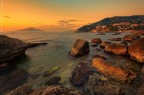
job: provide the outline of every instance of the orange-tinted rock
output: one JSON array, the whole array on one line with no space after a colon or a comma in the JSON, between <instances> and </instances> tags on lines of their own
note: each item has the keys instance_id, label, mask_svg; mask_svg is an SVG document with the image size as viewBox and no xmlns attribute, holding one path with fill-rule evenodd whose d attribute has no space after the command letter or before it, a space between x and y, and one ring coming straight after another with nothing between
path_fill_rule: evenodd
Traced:
<instances>
[{"instance_id":1,"label":"orange-tinted rock","mask_svg":"<svg viewBox=\"0 0 144 95\"><path fill-rule=\"evenodd\" d=\"M76 41L73 46L71 50L71 55L75 57L79 57L85 55L89 53L89 42L86 41L81 39L80 39L76 40Z\"/></svg>"},{"instance_id":2,"label":"orange-tinted rock","mask_svg":"<svg viewBox=\"0 0 144 95\"><path fill-rule=\"evenodd\" d=\"M91 42L93 43L97 43L98 44L102 43L102 40L99 38L94 38L94 40L93 38Z\"/></svg>"},{"instance_id":3,"label":"orange-tinted rock","mask_svg":"<svg viewBox=\"0 0 144 95\"><path fill-rule=\"evenodd\" d=\"M123 39L121 38L112 38L108 40L112 41L121 41Z\"/></svg>"},{"instance_id":4,"label":"orange-tinted rock","mask_svg":"<svg viewBox=\"0 0 144 95\"><path fill-rule=\"evenodd\" d=\"M138 61L136 62L144 63L144 38L141 38L141 39L134 41L131 43L128 49L128 51L130 55L131 59Z\"/></svg>"},{"instance_id":5,"label":"orange-tinted rock","mask_svg":"<svg viewBox=\"0 0 144 95\"><path fill-rule=\"evenodd\" d=\"M105 48L105 46L110 44L112 42L106 41L105 41L101 43L100 46L101 48Z\"/></svg>"},{"instance_id":6,"label":"orange-tinted rock","mask_svg":"<svg viewBox=\"0 0 144 95\"><path fill-rule=\"evenodd\" d=\"M93 61L92 66L96 68L97 70L103 74L116 80L122 82L130 83L135 77L136 79L136 73L130 70L125 70L121 68L109 65L109 63L104 60L100 58L94 58Z\"/></svg>"},{"instance_id":7,"label":"orange-tinted rock","mask_svg":"<svg viewBox=\"0 0 144 95\"><path fill-rule=\"evenodd\" d=\"M123 55L127 53L127 45L126 45L122 43L111 43L107 45L105 45L105 49L104 50L113 54L118 55Z\"/></svg>"},{"instance_id":8,"label":"orange-tinted rock","mask_svg":"<svg viewBox=\"0 0 144 95\"><path fill-rule=\"evenodd\" d=\"M134 35L130 34L132 35L126 35L123 39L124 41L133 42L131 41L136 40L140 38L140 36L138 35Z\"/></svg>"},{"instance_id":9,"label":"orange-tinted rock","mask_svg":"<svg viewBox=\"0 0 144 95\"><path fill-rule=\"evenodd\" d=\"M106 57L102 55L97 54L93 56L95 57L93 58L101 58L105 60L106 60Z\"/></svg>"}]
</instances>

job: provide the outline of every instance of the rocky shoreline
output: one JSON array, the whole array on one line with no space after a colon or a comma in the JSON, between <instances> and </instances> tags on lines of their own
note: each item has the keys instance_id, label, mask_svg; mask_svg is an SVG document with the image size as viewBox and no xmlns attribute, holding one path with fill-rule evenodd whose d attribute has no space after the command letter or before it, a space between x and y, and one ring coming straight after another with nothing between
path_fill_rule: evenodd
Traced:
<instances>
[{"instance_id":1,"label":"rocky shoreline","mask_svg":"<svg viewBox=\"0 0 144 95\"><path fill-rule=\"evenodd\" d=\"M144 61L144 42L143 33L133 33L135 34L130 34L125 36L122 38L113 38L109 40L109 38L107 41L103 41L99 38L95 38L90 41L92 42L89 42L83 39L77 39L74 44L71 50L70 55L76 58L79 58L83 56L88 55L91 51L94 54L87 62L83 61L77 64L75 68L71 73L69 80L74 87L79 88L81 88L79 90L75 90L71 88L63 87L60 82L61 78L59 77L53 77L46 82L46 87L41 88L37 89L33 89L30 85L24 84L25 80L27 80L28 76L32 76L23 70L17 70L7 76L1 77L0 80L2 83L0 83L0 92L2 92L7 89L13 90L7 94L5 95L143 95L144 91L144 65L143 67ZM47 45L47 43L26 43L17 39L12 38L2 35L0 35L0 60L0 72L4 72L12 66L9 65L16 65L14 64L10 64L10 61L15 59L19 56L24 55L27 49L30 48L42 45ZM52 68L52 70L43 74L43 77L47 77L51 75L55 72L61 68L58 67L56 68ZM19 81L17 85L10 85L14 82L16 82ZM20 77L12 79L12 77L17 77L15 76L20 76ZM6 81L8 81L7 84L3 84ZM115 34L120 36L120 33ZM36 77L34 75L33 78ZM12 89L15 88L17 89Z\"/></svg>"},{"instance_id":2,"label":"rocky shoreline","mask_svg":"<svg viewBox=\"0 0 144 95\"><path fill-rule=\"evenodd\" d=\"M144 65L143 67L144 59L144 38L141 36L144 34L140 34L136 35L134 34L131 34L127 35L122 38L112 38L113 40L101 42L103 41L99 38L95 38L88 44L92 44L94 45L90 45L96 50L104 53L103 54L103 55L98 54L98 52L96 52L97 54L93 56L93 57L90 62L87 63L83 62L78 63L72 74L70 79L72 84L79 87L82 87L82 91L86 93L86 95L143 95L144 91L143 75L143 71ZM76 40L75 44L78 43L80 44L76 47L74 46L71 52L73 52L77 51L77 54L81 54L86 55L82 52L84 52L87 50L89 50L89 46L85 46L84 44L79 42L83 42L85 41L81 39L82 41L77 42ZM117 57L121 57L125 58L130 61L123 61L123 59L117 59ZM75 57L77 56L71 55Z\"/></svg>"}]
</instances>

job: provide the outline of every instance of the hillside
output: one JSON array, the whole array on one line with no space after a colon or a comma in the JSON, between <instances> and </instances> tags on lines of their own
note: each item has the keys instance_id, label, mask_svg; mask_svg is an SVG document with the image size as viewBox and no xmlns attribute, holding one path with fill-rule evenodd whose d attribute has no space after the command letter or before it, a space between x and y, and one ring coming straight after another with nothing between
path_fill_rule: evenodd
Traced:
<instances>
[{"instance_id":1,"label":"hillside","mask_svg":"<svg viewBox=\"0 0 144 95\"><path fill-rule=\"evenodd\" d=\"M96 22L92 24L83 26L76 30L76 32L105 32L118 31L122 32L126 31L139 30L144 30L144 15L138 15L136 16L117 16L109 18L106 18L100 21Z\"/></svg>"}]
</instances>

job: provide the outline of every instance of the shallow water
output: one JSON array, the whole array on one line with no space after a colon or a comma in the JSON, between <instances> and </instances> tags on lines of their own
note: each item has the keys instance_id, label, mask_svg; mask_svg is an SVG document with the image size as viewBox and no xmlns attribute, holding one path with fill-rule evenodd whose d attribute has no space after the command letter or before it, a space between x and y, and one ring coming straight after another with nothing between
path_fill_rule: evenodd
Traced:
<instances>
[{"instance_id":1,"label":"shallow water","mask_svg":"<svg viewBox=\"0 0 144 95\"><path fill-rule=\"evenodd\" d=\"M25 70L32 76L39 76L36 78L29 77L29 79L25 82L33 85L33 88L43 87L46 81L50 78L54 76L59 76L63 79L61 81L63 86L70 87L72 86L69 81L69 78L72 71L78 62L83 61L87 61L91 60L92 55L101 53L100 51L96 51L95 48L91 47L91 51L89 55L76 59L69 56L69 53L75 40L79 38L82 39L86 40L90 42L92 38L100 38L104 41L105 41L110 38L118 37L122 37L128 33L123 33L119 35L111 35L114 33L104 33L107 35L96 35L96 33L52 33L37 31L26 31L22 32L18 31L18 32L9 33L5 33L5 35L16 38L20 39L26 42L46 42L49 44L47 45L29 49L26 52L26 56L22 57L21 57L17 60L16 60L12 63L17 63L17 67L20 69L24 69ZM50 68L54 67L56 66L60 69L52 75L48 77L43 77L44 72L49 70Z\"/></svg>"}]
</instances>

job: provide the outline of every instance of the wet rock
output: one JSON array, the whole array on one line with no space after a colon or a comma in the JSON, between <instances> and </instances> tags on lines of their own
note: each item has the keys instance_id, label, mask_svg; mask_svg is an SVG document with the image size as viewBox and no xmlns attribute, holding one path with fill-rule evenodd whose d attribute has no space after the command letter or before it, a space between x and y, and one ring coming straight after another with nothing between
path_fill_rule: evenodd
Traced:
<instances>
[{"instance_id":1,"label":"wet rock","mask_svg":"<svg viewBox=\"0 0 144 95\"><path fill-rule=\"evenodd\" d=\"M18 87L10 92L9 94L5 94L8 95L29 95L32 91L33 93L33 90L30 85L24 85L19 87Z\"/></svg>"},{"instance_id":2,"label":"wet rock","mask_svg":"<svg viewBox=\"0 0 144 95\"><path fill-rule=\"evenodd\" d=\"M6 75L0 76L0 93L4 93L2 92L13 89L25 83L25 82L28 78L29 74L25 71L23 70L17 70L11 73Z\"/></svg>"},{"instance_id":3,"label":"wet rock","mask_svg":"<svg viewBox=\"0 0 144 95\"><path fill-rule=\"evenodd\" d=\"M106 48L104 47L108 45L112 43L108 41L105 41L101 43L100 46L102 48Z\"/></svg>"},{"instance_id":4,"label":"wet rock","mask_svg":"<svg viewBox=\"0 0 144 95\"><path fill-rule=\"evenodd\" d=\"M50 78L48 81L46 81L45 85L60 85L61 83L60 84L61 78L62 77L57 76L55 77Z\"/></svg>"},{"instance_id":5,"label":"wet rock","mask_svg":"<svg viewBox=\"0 0 144 95\"><path fill-rule=\"evenodd\" d=\"M46 77L51 75L58 71L60 68L59 66L56 66L49 69L49 70L44 72L43 77Z\"/></svg>"},{"instance_id":6,"label":"wet rock","mask_svg":"<svg viewBox=\"0 0 144 95\"><path fill-rule=\"evenodd\" d=\"M6 71L10 68L10 64L8 63L3 63L1 64L0 65L0 74Z\"/></svg>"},{"instance_id":7,"label":"wet rock","mask_svg":"<svg viewBox=\"0 0 144 95\"><path fill-rule=\"evenodd\" d=\"M78 91L71 89L60 86L48 86L48 87L36 90L28 95L85 95L83 94L79 91Z\"/></svg>"},{"instance_id":8,"label":"wet rock","mask_svg":"<svg viewBox=\"0 0 144 95\"><path fill-rule=\"evenodd\" d=\"M123 39L121 38L112 38L108 40L112 41L121 41Z\"/></svg>"},{"instance_id":9,"label":"wet rock","mask_svg":"<svg viewBox=\"0 0 144 95\"><path fill-rule=\"evenodd\" d=\"M72 49L71 50L71 55L75 57L80 57L88 54L90 50L89 49L89 42L86 41L81 39L80 39L76 40L76 42L74 44Z\"/></svg>"},{"instance_id":10,"label":"wet rock","mask_svg":"<svg viewBox=\"0 0 144 95\"><path fill-rule=\"evenodd\" d=\"M144 38L142 38L139 40L133 41L130 45L128 49L128 51L132 60L136 60L137 62L144 63Z\"/></svg>"},{"instance_id":11,"label":"wet rock","mask_svg":"<svg viewBox=\"0 0 144 95\"><path fill-rule=\"evenodd\" d=\"M102 40L99 38L94 38L94 40L93 38L91 42L94 43L98 44L102 43Z\"/></svg>"},{"instance_id":12,"label":"wet rock","mask_svg":"<svg viewBox=\"0 0 144 95\"><path fill-rule=\"evenodd\" d=\"M100 32L98 33L96 34L98 35L106 35L104 33Z\"/></svg>"},{"instance_id":13,"label":"wet rock","mask_svg":"<svg viewBox=\"0 0 144 95\"><path fill-rule=\"evenodd\" d=\"M137 94L135 95L143 95L144 93L144 65L142 69L141 68L141 73L140 78L141 84L138 88L137 90Z\"/></svg>"},{"instance_id":14,"label":"wet rock","mask_svg":"<svg viewBox=\"0 0 144 95\"><path fill-rule=\"evenodd\" d=\"M125 41L122 41L119 43L122 43L126 45L127 47L128 45L129 44Z\"/></svg>"},{"instance_id":15,"label":"wet rock","mask_svg":"<svg viewBox=\"0 0 144 95\"><path fill-rule=\"evenodd\" d=\"M99 44L95 44L95 43L90 46L95 47Z\"/></svg>"},{"instance_id":16,"label":"wet rock","mask_svg":"<svg viewBox=\"0 0 144 95\"><path fill-rule=\"evenodd\" d=\"M127 45L126 45L122 43L111 43L107 45L105 45L105 49L103 49L107 52L109 52L116 55L122 55L127 54Z\"/></svg>"},{"instance_id":17,"label":"wet rock","mask_svg":"<svg viewBox=\"0 0 144 95\"><path fill-rule=\"evenodd\" d=\"M28 45L24 42L18 39L12 38L9 37L4 35L0 35L0 63L1 63L12 60L12 59L16 58L16 57L24 54L26 50L26 45Z\"/></svg>"},{"instance_id":18,"label":"wet rock","mask_svg":"<svg viewBox=\"0 0 144 95\"><path fill-rule=\"evenodd\" d=\"M60 86L47 86L49 87L39 88L41 89L36 89L32 91L31 88L24 87L20 87L14 90L8 94L5 95L84 95L82 92L78 91L68 88ZM28 89L28 93L25 93L25 89ZM12 93L13 92L15 93Z\"/></svg>"},{"instance_id":19,"label":"wet rock","mask_svg":"<svg viewBox=\"0 0 144 95\"><path fill-rule=\"evenodd\" d=\"M119 32L117 33L111 34L114 35L118 35L122 33Z\"/></svg>"},{"instance_id":20,"label":"wet rock","mask_svg":"<svg viewBox=\"0 0 144 95\"><path fill-rule=\"evenodd\" d=\"M136 78L137 74L136 76L136 73L131 70L126 69L128 70L126 70L119 67L109 65L109 63L104 60L100 58L94 58L93 61L92 66L98 70L98 71L107 76L121 82L125 83L129 83Z\"/></svg>"},{"instance_id":21,"label":"wet rock","mask_svg":"<svg viewBox=\"0 0 144 95\"><path fill-rule=\"evenodd\" d=\"M134 35L128 34L130 35L126 35L123 39L124 41L131 42L134 40L136 40L140 38L140 36L138 35Z\"/></svg>"},{"instance_id":22,"label":"wet rock","mask_svg":"<svg viewBox=\"0 0 144 95\"><path fill-rule=\"evenodd\" d=\"M142 36L144 35L144 31L135 31L130 33L133 35Z\"/></svg>"},{"instance_id":23,"label":"wet rock","mask_svg":"<svg viewBox=\"0 0 144 95\"><path fill-rule=\"evenodd\" d=\"M87 94L88 92L88 95L123 95L121 90L120 86L115 85L110 83L107 79L108 78L105 78L101 76L100 75L95 73L95 74L89 76L88 82L86 84L84 88L84 90Z\"/></svg>"},{"instance_id":24,"label":"wet rock","mask_svg":"<svg viewBox=\"0 0 144 95\"><path fill-rule=\"evenodd\" d=\"M31 48L44 45L47 45L49 43L27 43L27 48Z\"/></svg>"},{"instance_id":25,"label":"wet rock","mask_svg":"<svg viewBox=\"0 0 144 95\"><path fill-rule=\"evenodd\" d=\"M95 56L94 54L94 58L101 58L105 60L106 60L106 57L103 55L96 54Z\"/></svg>"},{"instance_id":26,"label":"wet rock","mask_svg":"<svg viewBox=\"0 0 144 95\"><path fill-rule=\"evenodd\" d=\"M33 74L31 75L30 75L32 79L35 79L39 77L41 75L39 74Z\"/></svg>"},{"instance_id":27,"label":"wet rock","mask_svg":"<svg viewBox=\"0 0 144 95\"><path fill-rule=\"evenodd\" d=\"M87 63L80 62L76 67L72 73L71 76L70 80L73 85L78 86L82 86L87 79L89 75L93 73L93 70L91 66Z\"/></svg>"}]
</instances>

